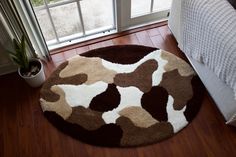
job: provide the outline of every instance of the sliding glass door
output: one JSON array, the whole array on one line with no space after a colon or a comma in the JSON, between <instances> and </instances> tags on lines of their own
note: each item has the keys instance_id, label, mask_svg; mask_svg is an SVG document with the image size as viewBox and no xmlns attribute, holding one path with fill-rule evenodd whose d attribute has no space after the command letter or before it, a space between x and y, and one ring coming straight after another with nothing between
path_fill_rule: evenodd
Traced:
<instances>
[{"instance_id":1,"label":"sliding glass door","mask_svg":"<svg viewBox=\"0 0 236 157\"><path fill-rule=\"evenodd\" d=\"M108 34L108 32L117 32L121 31L126 30L135 26L141 25L156 21L162 20L167 18L172 0L30 0L34 11L43 34L45 39L48 46L52 48L58 47L58 45L66 45L80 41L79 39L83 39L87 37L94 36L97 34Z\"/></svg>"}]
</instances>

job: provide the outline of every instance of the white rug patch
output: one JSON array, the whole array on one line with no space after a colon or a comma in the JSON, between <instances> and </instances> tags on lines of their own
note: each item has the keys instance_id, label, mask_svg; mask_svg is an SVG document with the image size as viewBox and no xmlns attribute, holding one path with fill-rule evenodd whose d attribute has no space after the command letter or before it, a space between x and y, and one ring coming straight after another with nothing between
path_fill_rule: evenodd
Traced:
<instances>
[{"instance_id":1,"label":"white rug patch","mask_svg":"<svg viewBox=\"0 0 236 157\"><path fill-rule=\"evenodd\" d=\"M158 68L157 70L153 72L152 77L152 86L158 86L160 83L162 79L163 74L165 71L164 66L169 62L167 61L163 59L162 60L161 53L162 53L161 50L159 50L160 52L154 54L154 58L158 63Z\"/></svg>"},{"instance_id":2,"label":"white rug patch","mask_svg":"<svg viewBox=\"0 0 236 157\"><path fill-rule=\"evenodd\" d=\"M82 106L86 108L88 108L91 101L95 96L102 93L107 89L108 85L107 83L100 81L90 85L81 84L83 85L56 85L59 86L65 93L65 97L67 102L71 107Z\"/></svg>"},{"instance_id":3,"label":"white rug patch","mask_svg":"<svg viewBox=\"0 0 236 157\"><path fill-rule=\"evenodd\" d=\"M174 101L173 97L170 95L169 94L167 105L168 123L169 121L172 125L174 129L174 133L178 132L180 130L188 124L188 123L184 115L184 111L186 110L186 106L181 110L174 110L174 109L173 105Z\"/></svg>"},{"instance_id":4,"label":"white rug patch","mask_svg":"<svg viewBox=\"0 0 236 157\"><path fill-rule=\"evenodd\" d=\"M135 87L121 87L117 86L117 88L119 92L121 97L121 101L118 107L112 110L113 111L104 112L102 116L106 124L112 123L116 123L116 119L120 117L121 116L117 113L127 107L136 106L141 107L141 98L143 94L144 93L137 88Z\"/></svg>"}]
</instances>

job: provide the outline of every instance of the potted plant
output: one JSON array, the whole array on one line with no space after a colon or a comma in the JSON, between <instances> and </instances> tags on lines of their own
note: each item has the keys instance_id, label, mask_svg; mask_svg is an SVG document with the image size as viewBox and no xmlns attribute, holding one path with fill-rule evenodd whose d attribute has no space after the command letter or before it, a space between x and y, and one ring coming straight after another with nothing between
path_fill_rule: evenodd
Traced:
<instances>
[{"instance_id":1,"label":"potted plant","mask_svg":"<svg viewBox=\"0 0 236 157\"><path fill-rule=\"evenodd\" d=\"M45 76L42 62L38 59L37 58L33 58L29 59L27 55L25 43L25 39L24 34L21 39L20 44L17 40L13 39L13 41L15 52L10 52L10 55L12 59L18 66L18 73L30 86L34 87L38 87L42 85L45 80Z\"/></svg>"}]
</instances>

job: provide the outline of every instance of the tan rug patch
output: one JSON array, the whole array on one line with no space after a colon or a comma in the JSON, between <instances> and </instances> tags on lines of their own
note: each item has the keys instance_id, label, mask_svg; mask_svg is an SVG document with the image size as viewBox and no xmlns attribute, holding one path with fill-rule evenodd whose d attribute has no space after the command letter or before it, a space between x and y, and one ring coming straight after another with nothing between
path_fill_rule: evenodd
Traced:
<instances>
[{"instance_id":1,"label":"tan rug patch","mask_svg":"<svg viewBox=\"0 0 236 157\"><path fill-rule=\"evenodd\" d=\"M183 60L172 54L168 52L162 50L161 57L166 60L168 61L168 65L167 63L165 67L164 67L167 72L170 71L175 70L173 69L178 69L179 74L182 76L189 76L194 74L195 73L191 66Z\"/></svg>"},{"instance_id":2,"label":"tan rug patch","mask_svg":"<svg viewBox=\"0 0 236 157\"><path fill-rule=\"evenodd\" d=\"M128 118L138 127L147 128L159 122L151 116L147 111L140 107L128 107L124 109L119 112L120 115Z\"/></svg>"},{"instance_id":3,"label":"tan rug patch","mask_svg":"<svg viewBox=\"0 0 236 157\"><path fill-rule=\"evenodd\" d=\"M99 58L89 58L77 56L73 58L68 61L69 62L67 66L60 72L59 76L62 78L70 77L75 75L78 74L86 74L87 76L87 82L86 80L85 84L92 84L98 81L103 81L107 83L113 83L114 76L116 75L116 72L112 70L106 69L102 64L102 60ZM98 69L100 70L97 70Z\"/></svg>"}]
</instances>

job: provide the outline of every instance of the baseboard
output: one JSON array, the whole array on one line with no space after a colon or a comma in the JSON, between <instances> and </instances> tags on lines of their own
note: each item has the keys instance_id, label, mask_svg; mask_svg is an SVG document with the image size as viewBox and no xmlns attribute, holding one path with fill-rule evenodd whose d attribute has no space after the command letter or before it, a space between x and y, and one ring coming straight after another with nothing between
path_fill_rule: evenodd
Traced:
<instances>
[{"instance_id":1,"label":"baseboard","mask_svg":"<svg viewBox=\"0 0 236 157\"><path fill-rule=\"evenodd\" d=\"M5 65L1 65L0 68L0 76L3 75L15 72L17 71L17 66L12 64L7 64Z\"/></svg>"}]
</instances>

